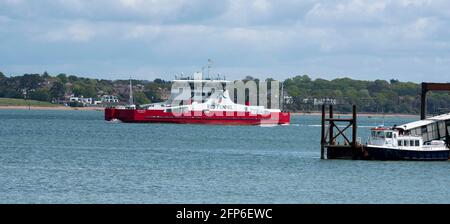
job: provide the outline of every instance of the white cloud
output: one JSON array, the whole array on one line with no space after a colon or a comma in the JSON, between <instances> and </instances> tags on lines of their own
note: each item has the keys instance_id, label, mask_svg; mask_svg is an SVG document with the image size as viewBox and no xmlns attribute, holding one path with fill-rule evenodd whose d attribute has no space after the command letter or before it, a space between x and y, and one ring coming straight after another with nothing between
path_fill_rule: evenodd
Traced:
<instances>
[{"instance_id":1,"label":"white cloud","mask_svg":"<svg viewBox=\"0 0 450 224\"><path fill-rule=\"evenodd\" d=\"M406 26L404 30L404 37L407 38L423 39L430 35L431 35L434 30L435 26L434 23L433 18L419 18L416 20L411 24Z\"/></svg>"},{"instance_id":2,"label":"white cloud","mask_svg":"<svg viewBox=\"0 0 450 224\"><path fill-rule=\"evenodd\" d=\"M129 30L124 32L124 37L130 39L141 39L139 38L148 39L153 39L155 38L162 33L162 28L161 26L147 25L134 25L136 26L132 26L128 29Z\"/></svg>"},{"instance_id":3,"label":"white cloud","mask_svg":"<svg viewBox=\"0 0 450 224\"><path fill-rule=\"evenodd\" d=\"M361 0L352 0L348 1L340 1L339 3L329 2L317 2L307 14L306 19L311 21L330 22L334 24L341 22L350 23L379 22L382 18L382 14L387 7L388 1L384 0L369 1Z\"/></svg>"},{"instance_id":4,"label":"white cloud","mask_svg":"<svg viewBox=\"0 0 450 224\"><path fill-rule=\"evenodd\" d=\"M271 3L266 0L254 0L252 3L253 8L257 11L260 12L264 13L270 10L271 8Z\"/></svg>"},{"instance_id":5,"label":"white cloud","mask_svg":"<svg viewBox=\"0 0 450 224\"><path fill-rule=\"evenodd\" d=\"M401 5L405 7L411 6L420 7L430 5L432 2L432 0L400 0L400 5Z\"/></svg>"},{"instance_id":6,"label":"white cloud","mask_svg":"<svg viewBox=\"0 0 450 224\"><path fill-rule=\"evenodd\" d=\"M292 0L228 0L212 2L208 0L45 0L38 1L24 0L0 0L0 51L9 53L8 60L26 64L26 59L33 62L33 58L23 57L25 50L14 45L26 46L53 53L42 55L43 60L54 61L56 56L61 60L77 58L96 62L82 64L87 67L103 61L105 65L114 64L123 66L122 71L139 67L141 72L155 67L160 71L200 66L205 58L217 58L216 62L230 67L229 71L237 72L240 67L246 72L261 71L261 64L266 70L299 73L305 72L316 73L333 72L332 67L345 74L345 68L350 73L364 72L370 74L390 73L402 74L398 68L392 68L395 61L406 73L426 70L426 66L439 66L432 71L442 71L449 67L444 63L450 56L450 2L442 0L353 0L335 1L313 0L300 1ZM416 61L418 58L422 62L411 65L407 60ZM383 68L382 63L391 65ZM107 72L107 65L101 70ZM337 66L338 62L347 66ZM94 66L88 69L100 69Z\"/></svg>"},{"instance_id":7,"label":"white cloud","mask_svg":"<svg viewBox=\"0 0 450 224\"><path fill-rule=\"evenodd\" d=\"M76 22L66 25L68 26L60 27L57 29L53 29L46 32L37 37L43 41L49 41L51 42L60 41L86 42L91 40L100 34L101 30L85 22L81 21L76 21Z\"/></svg>"}]
</instances>

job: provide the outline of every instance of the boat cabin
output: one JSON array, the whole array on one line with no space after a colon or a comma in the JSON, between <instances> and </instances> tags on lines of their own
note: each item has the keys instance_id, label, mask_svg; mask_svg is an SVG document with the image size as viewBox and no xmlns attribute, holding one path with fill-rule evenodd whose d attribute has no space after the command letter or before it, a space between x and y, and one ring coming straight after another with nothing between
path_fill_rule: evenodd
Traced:
<instances>
[{"instance_id":1,"label":"boat cabin","mask_svg":"<svg viewBox=\"0 0 450 224\"><path fill-rule=\"evenodd\" d=\"M424 145L421 137L417 136L405 135L401 135L398 130L396 130L385 128L375 128L371 130L371 136L369 139L369 145L383 146L398 147L402 148L403 147L409 147L407 148L416 147L421 147Z\"/></svg>"}]
</instances>

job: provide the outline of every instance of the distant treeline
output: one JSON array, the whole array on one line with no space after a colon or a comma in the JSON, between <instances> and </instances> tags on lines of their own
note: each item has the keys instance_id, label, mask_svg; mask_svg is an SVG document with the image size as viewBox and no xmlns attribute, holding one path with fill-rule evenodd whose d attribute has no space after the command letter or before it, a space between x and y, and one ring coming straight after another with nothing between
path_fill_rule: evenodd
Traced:
<instances>
[{"instance_id":1,"label":"distant treeline","mask_svg":"<svg viewBox=\"0 0 450 224\"><path fill-rule=\"evenodd\" d=\"M122 101L126 101L129 96L129 80L109 80L85 78L79 77L72 75L60 74L56 76L51 76L46 72L43 74L25 74L21 76L7 77L0 71L0 97L5 98L29 99L41 101L54 102L60 102L72 95L79 97L82 96L86 98L99 98L104 95L114 95L119 97ZM164 95L170 91L171 84L160 79L157 79L151 82L143 80L132 80L133 86L135 102L139 104L145 104L155 102L159 102L164 99Z\"/></svg>"},{"instance_id":2,"label":"distant treeline","mask_svg":"<svg viewBox=\"0 0 450 224\"><path fill-rule=\"evenodd\" d=\"M350 112L352 103L357 105L359 111L363 112L386 113L399 113L418 114L420 110L420 106L421 84L410 82L404 82L394 79L387 81L383 80L367 81L355 80L348 78L341 78L332 80L318 79L313 80L309 77L305 75L299 76L285 80L284 84L286 91L292 98L292 104L286 106L291 110L298 111L319 111L321 107L308 102L312 101L304 99L328 99L326 98L336 99L337 109L342 112ZM429 112L437 114L450 111L450 96L448 92L432 92L428 93L427 104Z\"/></svg>"},{"instance_id":3,"label":"distant treeline","mask_svg":"<svg viewBox=\"0 0 450 224\"><path fill-rule=\"evenodd\" d=\"M284 88L287 95L285 108L291 111L300 112L309 112L321 110L319 105L313 103L326 99L330 99L337 104L336 109L341 112L350 112L352 104L356 104L360 112L389 113L403 113L418 114L420 109L420 83L404 82L394 79L389 81L381 80L369 81L355 80L348 78L343 78L331 80L319 79L312 80L309 76L304 75L284 80ZM83 78L77 76L62 74L51 76L46 72L42 74L25 74L21 76L7 77L0 71L0 97L24 99L24 92L28 99L43 101L54 102L71 95L97 98L103 95L116 95L123 101L127 100L129 92L128 88L129 80L106 80ZM171 82L159 79L153 81L139 80L133 80L134 95L136 104L143 104L162 101L167 97L171 87ZM450 94L445 92L431 92L428 97L428 111L436 114L450 111ZM258 80L247 76L244 80Z\"/></svg>"}]
</instances>

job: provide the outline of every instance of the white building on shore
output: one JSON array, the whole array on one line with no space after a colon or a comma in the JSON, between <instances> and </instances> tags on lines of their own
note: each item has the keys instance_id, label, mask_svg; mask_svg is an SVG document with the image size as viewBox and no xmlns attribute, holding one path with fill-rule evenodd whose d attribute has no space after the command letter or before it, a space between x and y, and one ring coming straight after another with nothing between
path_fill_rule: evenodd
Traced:
<instances>
[{"instance_id":1,"label":"white building on shore","mask_svg":"<svg viewBox=\"0 0 450 224\"><path fill-rule=\"evenodd\" d=\"M104 103L119 103L119 98L117 96L109 95L103 95L101 99L101 102Z\"/></svg>"},{"instance_id":2,"label":"white building on shore","mask_svg":"<svg viewBox=\"0 0 450 224\"><path fill-rule=\"evenodd\" d=\"M73 95L72 94L69 98L69 103L71 103L75 102L83 104L83 106L96 105L98 105L102 103L102 101L99 101L92 98L84 98L83 96L77 97Z\"/></svg>"}]
</instances>

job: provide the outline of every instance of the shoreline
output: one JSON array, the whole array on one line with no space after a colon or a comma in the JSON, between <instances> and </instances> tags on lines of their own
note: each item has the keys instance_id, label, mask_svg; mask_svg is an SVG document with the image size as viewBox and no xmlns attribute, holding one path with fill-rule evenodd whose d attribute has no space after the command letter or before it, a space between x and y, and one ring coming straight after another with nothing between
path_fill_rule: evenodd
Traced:
<instances>
[{"instance_id":1,"label":"shoreline","mask_svg":"<svg viewBox=\"0 0 450 224\"><path fill-rule=\"evenodd\" d=\"M80 107L76 108L63 106L48 107L40 106L30 106L32 107L24 106L0 106L0 110L48 110L71 111L104 111L105 108L101 107ZM358 113L358 116L362 117L366 116L367 117L409 117L414 118L419 117L419 115L409 114L399 114L401 113L393 114L368 113ZM291 112L291 115L298 116L303 116L307 115L316 116L321 116L321 112L309 112L311 113L303 112ZM343 113L335 113L335 116L352 116L351 112L347 114Z\"/></svg>"},{"instance_id":2,"label":"shoreline","mask_svg":"<svg viewBox=\"0 0 450 224\"><path fill-rule=\"evenodd\" d=\"M50 110L69 111L104 111L104 108L102 107L81 107L73 108L75 107L57 106L53 107L37 106L0 106L0 110Z\"/></svg>"}]
</instances>

